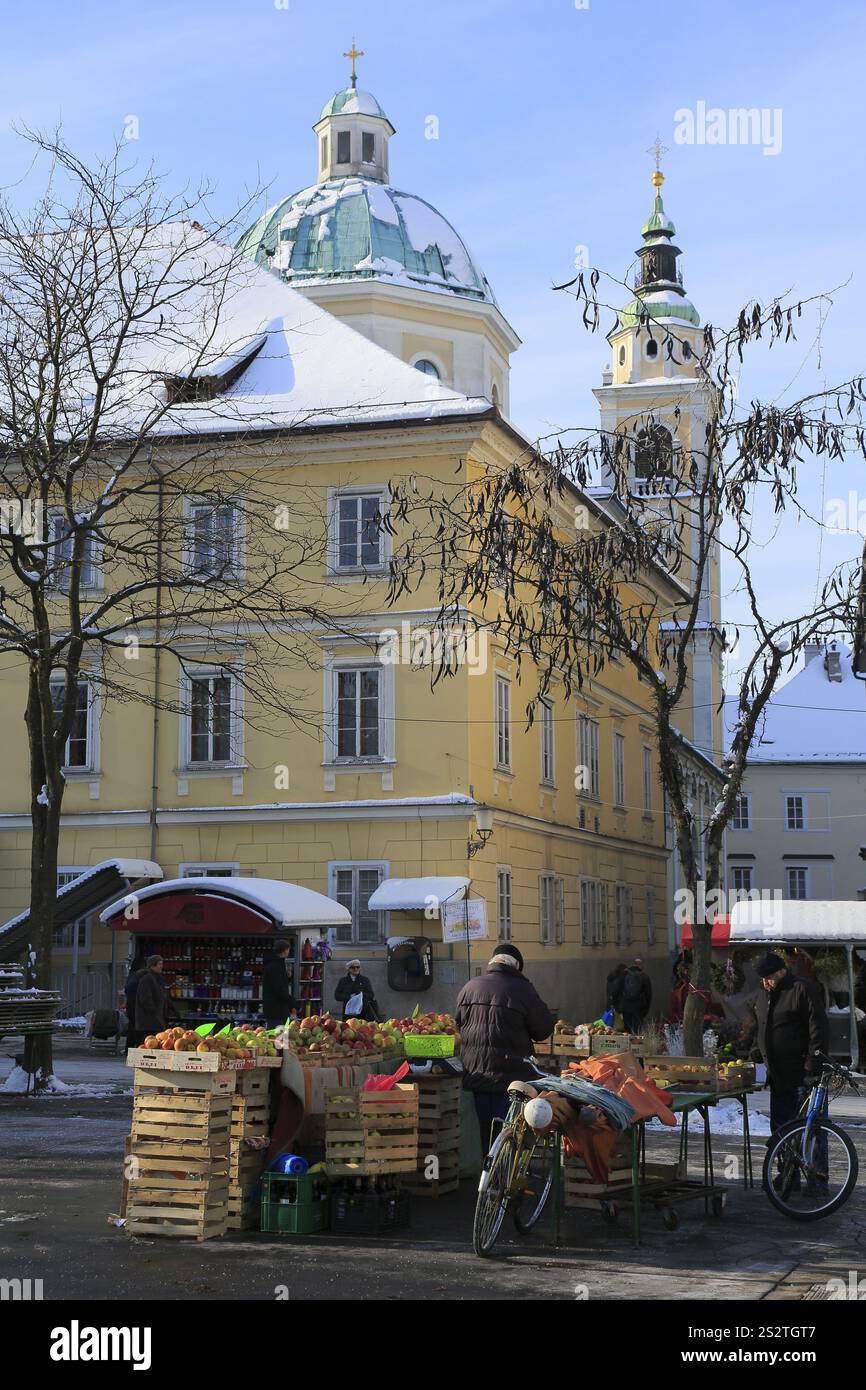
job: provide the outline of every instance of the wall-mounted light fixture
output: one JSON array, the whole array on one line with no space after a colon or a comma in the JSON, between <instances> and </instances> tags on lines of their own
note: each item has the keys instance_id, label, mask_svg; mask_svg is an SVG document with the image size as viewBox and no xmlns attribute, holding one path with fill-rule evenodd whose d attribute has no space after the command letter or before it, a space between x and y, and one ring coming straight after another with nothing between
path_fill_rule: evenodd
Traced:
<instances>
[{"instance_id":1,"label":"wall-mounted light fixture","mask_svg":"<svg viewBox=\"0 0 866 1390\"><path fill-rule=\"evenodd\" d=\"M493 809L485 806L479 806L476 811L475 816L478 834L478 838L470 838L467 845L467 853L469 858L473 857L480 849L484 847L492 835L494 814Z\"/></svg>"}]
</instances>

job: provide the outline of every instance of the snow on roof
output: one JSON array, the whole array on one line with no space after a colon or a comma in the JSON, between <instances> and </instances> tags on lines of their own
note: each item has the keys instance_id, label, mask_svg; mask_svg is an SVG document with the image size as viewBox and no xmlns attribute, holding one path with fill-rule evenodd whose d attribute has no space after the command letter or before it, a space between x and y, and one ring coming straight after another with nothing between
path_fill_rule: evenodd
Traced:
<instances>
[{"instance_id":1,"label":"snow on roof","mask_svg":"<svg viewBox=\"0 0 866 1390\"><path fill-rule=\"evenodd\" d=\"M237 877L229 878L204 876L200 878L168 880L137 891L135 897L137 902L181 892L232 899L258 910L275 920L278 927L334 927L351 925L351 915L345 907L315 891L296 884L275 880ZM126 899L116 901L100 913L100 920L104 922L124 911Z\"/></svg>"},{"instance_id":2,"label":"snow on roof","mask_svg":"<svg viewBox=\"0 0 866 1390\"><path fill-rule=\"evenodd\" d=\"M79 890L82 884L109 869L114 869L120 877L131 883L144 879L159 880L163 879L163 872L160 866L150 861L135 859L116 858L102 861L81 873L58 889L56 896L58 902L68 895ZM24 911L0 926L0 934L9 930L27 918L30 910L28 906Z\"/></svg>"},{"instance_id":3,"label":"snow on roof","mask_svg":"<svg viewBox=\"0 0 866 1390\"><path fill-rule=\"evenodd\" d=\"M153 417L155 407L166 402L167 381L213 379L251 359L237 378L209 399L190 399L173 405L150 433L161 436L189 436L257 430L282 430L486 414L492 409L487 397L467 397L420 372L373 343L245 256L218 242L193 224L176 223L156 229L140 251L130 253L129 277L136 270L148 285L164 275L159 308L151 317L143 316L128 339L119 367L110 379L102 420L103 431L114 438L129 434ZM82 351L79 362L70 365L69 417L85 412L94 388L93 368Z\"/></svg>"},{"instance_id":4,"label":"snow on roof","mask_svg":"<svg viewBox=\"0 0 866 1390\"><path fill-rule=\"evenodd\" d=\"M748 758L749 763L799 762L810 763L866 761L866 696L863 685L853 674L851 650L843 642L834 641L811 651L806 665L772 696L756 729L756 736ZM724 714L727 743L731 743L737 718L737 700L725 701ZM828 665L836 665L831 659L837 655L839 679L832 679Z\"/></svg>"},{"instance_id":5,"label":"snow on roof","mask_svg":"<svg viewBox=\"0 0 866 1390\"><path fill-rule=\"evenodd\" d=\"M843 900L762 900L740 901L732 907L730 915L730 942L747 941L771 944L793 944L804 941L842 941L866 943L866 902Z\"/></svg>"},{"instance_id":6,"label":"snow on roof","mask_svg":"<svg viewBox=\"0 0 866 1390\"><path fill-rule=\"evenodd\" d=\"M471 880L462 876L429 876L417 878L384 879L369 897L369 908L376 911L399 911L438 908L449 899L464 896Z\"/></svg>"}]
</instances>

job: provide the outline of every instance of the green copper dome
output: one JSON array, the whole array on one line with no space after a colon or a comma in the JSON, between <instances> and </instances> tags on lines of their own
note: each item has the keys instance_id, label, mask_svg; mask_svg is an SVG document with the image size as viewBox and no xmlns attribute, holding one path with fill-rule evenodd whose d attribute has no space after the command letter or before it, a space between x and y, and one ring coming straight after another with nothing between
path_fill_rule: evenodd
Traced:
<instances>
[{"instance_id":1,"label":"green copper dome","mask_svg":"<svg viewBox=\"0 0 866 1390\"><path fill-rule=\"evenodd\" d=\"M369 92L358 90L355 86L351 85L336 94L323 106L320 119L339 114L372 116L387 120L388 118L375 97Z\"/></svg>"},{"instance_id":2,"label":"green copper dome","mask_svg":"<svg viewBox=\"0 0 866 1390\"><path fill-rule=\"evenodd\" d=\"M352 176L326 180L286 198L267 211L237 242L237 250L296 286L367 278L496 304L490 284L463 240L447 220L425 200L373 179Z\"/></svg>"}]
</instances>

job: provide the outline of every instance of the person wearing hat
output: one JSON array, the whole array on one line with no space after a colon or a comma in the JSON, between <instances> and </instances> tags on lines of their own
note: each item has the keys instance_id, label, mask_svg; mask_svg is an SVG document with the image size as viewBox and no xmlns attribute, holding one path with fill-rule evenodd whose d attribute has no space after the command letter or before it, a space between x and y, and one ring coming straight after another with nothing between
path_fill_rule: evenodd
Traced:
<instances>
[{"instance_id":1,"label":"person wearing hat","mask_svg":"<svg viewBox=\"0 0 866 1390\"><path fill-rule=\"evenodd\" d=\"M829 1033L821 988L813 982L793 974L778 953L768 952L757 959L754 966L762 984L751 1001L757 1025L757 1045L767 1067L770 1089L770 1123L773 1132L797 1116L804 1099L804 1090L822 1070L819 1055L827 1053Z\"/></svg>"},{"instance_id":2,"label":"person wearing hat","mask_svg":"<svg viewBox=\"0 0 866 1390\"><path fill-rule=\"evenodd\" d=\"M524 962L520 951L510 943L499 943L484 973L468 981L458 996L455 1024L460 1037L460 1052L463 1069L463 1086L472 1093L481 1132L482 1153L489 1152L492 1122L496 1118L505 1118L509 1102L507 1087L513 1080L532 1080L536 1076L527 1059L533 1050L533 1043L551 1036L556 1018L523 974Z\"/></svg>"},{"instance_id":3,"label":"person wearing hat","mask_svg":"<svg viewBox=\"0 0 866 1390\"><path fill-rule=\"evenodd\" d=\"M347 1006L350 999L357 994L362 994L362 1004L359 1016L366 1021L378 1021L380 1017L373 986L369 978L361 973L361 963L359 959L352 959L347 966L347 973L337 984L335 991L335 1001L343 1004L343 1021L348 1017Z\"/></svg>"}]
</instances>

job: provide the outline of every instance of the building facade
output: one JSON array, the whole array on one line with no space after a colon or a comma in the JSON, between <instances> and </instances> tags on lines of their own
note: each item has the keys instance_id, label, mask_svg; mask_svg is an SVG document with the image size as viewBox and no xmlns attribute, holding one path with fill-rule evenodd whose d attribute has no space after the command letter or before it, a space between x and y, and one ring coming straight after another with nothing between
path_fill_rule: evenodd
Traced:
<instances>
[{"instance_id":1,"label":"building facade","mask_svg":"<svg viewBox=\"0 0 866 1390\"><path fill-rule=\"evenodd\" d=\"M477 264L444 217L388 184L390 124L376 101L352 86L328 102L317 125L319 181L261 218L239 244L249 260L249 323L266 304L270 339L231 388L239 430L221 424L232 466L267 471L277 503L290 479L319 513L324 546L308 559L311 588L330 593L344 617L335 628L311 621L304 630L306 660L287 671L275 643L271 668L285 708L257 706L244 687L244 639L226 623L223 635L188 627L177 661L142 651L137 676L159 691L159 705L108 699L84 677L79 718L69 742L60 859L62 880L113 857L151 861L168 877L254 875L299 883L335 897L351 911L352 927L335 931L327 988L358 955L388 1014L407 1006L386 987L386 941L396 935L423 935L434 941L434 984L421 1003L447 1010L469 974L480 971L497 937L518 943L535 984L559 1015L593 1019L605 1008L605 977L614 962L640 953L664 995L672 925L671 856L653 734L649 689L628 664L610 663L569 702L554 685L530 728L524 710L536 692L495 636L469 644L449 677L432 685L429 642L438 602L433 578L396 604L388 601L389 553L400 537L370 523L387 512L389 484L416 474L442 489L532 456L531 446L509 422L508 358L518 343ZM99 926L97 913L57 928L56 975L73 1011L108 1003L122 982L128 942ZM629 362L630 327L611 338L616 366L599 394L603 425L653 407L666 420L679 410L685 443L705 409L692 375L653 378ZM468 896L486 909L487 936L466 946L445 943L437 904L392 913L371 908L369 898L384 881L433 877L468 877ZM13 741L0 794L0 922L27 907L30 839L24 738ZM717 743L712 721L702 713L682 731L706 786ZM8 729L22 719L25 686L20 666L3 656L0 713ZM576 503L587 506L593 528L616 524L611 496L563 495L561 525L570 528ZM707 692L715 692L715 585L707 595L706 652L695 656ZM684 599L683 581L660 570L650 578L668 610ZM208 408L198 407L163 450L188 448L196 420L206 425ZM251 441L252 413L270 391L266 444ZM492 833L478 846L479 811L492 815ZM112 584L94 559L93 587ZM191 514L191 556L201 541ZM311 717L288 717L293 701Z\"/></svg>"},{"instance_id":2,"label":"building facade","mask_svg":"<svg viewBox=\"0 0 866 1390\"><path fill-rule=\"evenodd\" d=\"M866 895L866 709L863 682L853 675L851 652L843 642L811 642L806 649L804 667L776 692L767 706L748 764L736 813L727 833L727 889L741 894L764 893L794 900L854 900Z\"/></svg>"}]
</instances>

